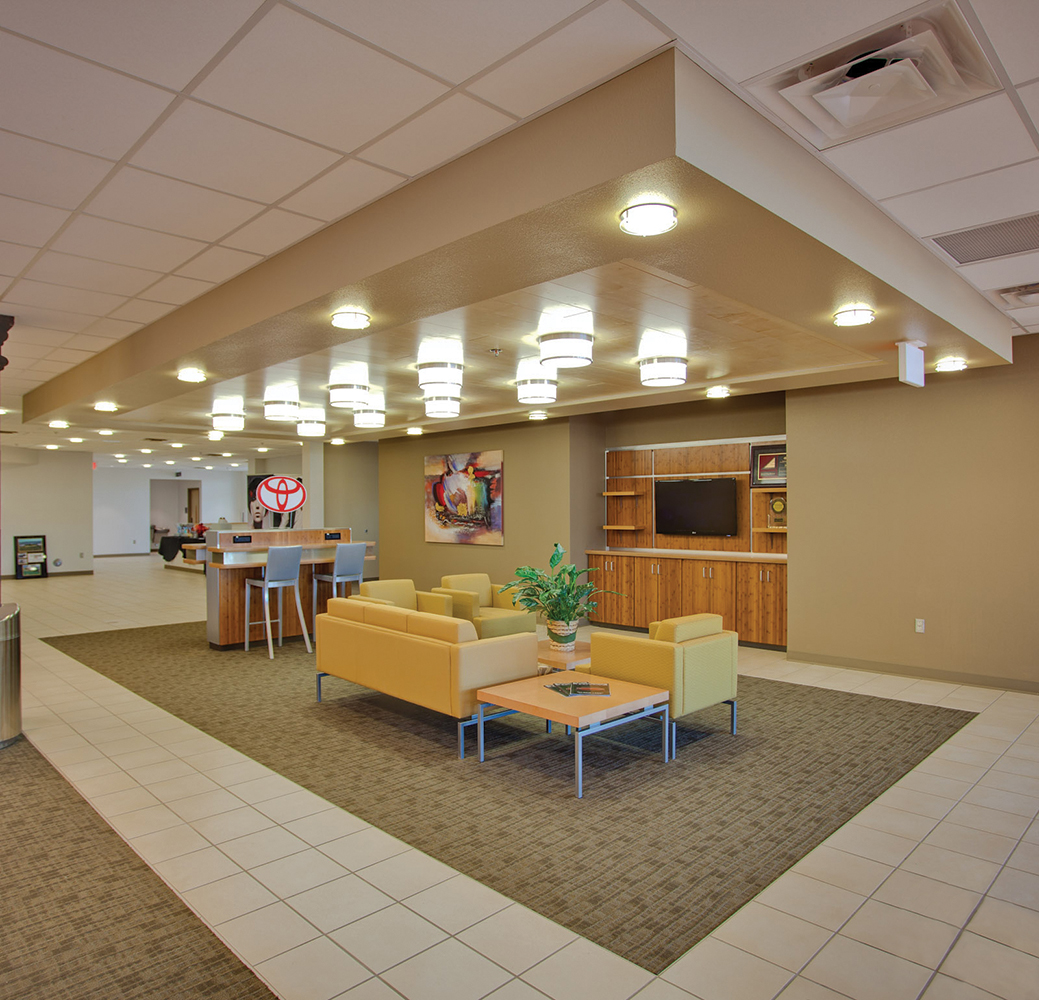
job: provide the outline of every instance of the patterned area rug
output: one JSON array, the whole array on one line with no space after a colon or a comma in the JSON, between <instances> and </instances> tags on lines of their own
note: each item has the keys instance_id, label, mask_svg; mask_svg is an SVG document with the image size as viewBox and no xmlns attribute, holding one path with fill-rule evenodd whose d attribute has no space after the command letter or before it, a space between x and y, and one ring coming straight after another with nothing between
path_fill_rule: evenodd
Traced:
<instances>
[{"instance_id":1,"label":"patterned area rug","mask_svg":"<svg viewBox=\"0 0 1039 1000\"><path fill-rule=\"evenodd\" d=\"M270 662L264 649L216 652L207 645L204 622L50 638L46 641L197 727L404 841L653 972L661 971L967 723L972 713L751 678L739 680L740 734L728 734L728 706L719 706L680 720L678 760L665 766L660 759L660 725L646 720L585 741L585 799L573 798L573 745L559 730L547 737L540 721L516 715L488 725L488 762L457 759L455 721L330 677L325 680L325 702L314 700L314 660L299 643L286 644Z\"/></svg>"},{"instance_id":2,"label":"patterned area rug","mask_svg":"<svg viewBox=\"0 0 1039 1000\"><path fill-rule=\"evenodd\" d=\"M273 1000L273 994L184 906L146 865L24 738L0 751L0 861L3 904L0 920L0 997L11 1000L79 1000L86 998L168 1000L205 997L214 1000Z\"/></svg>"}]
</instances>

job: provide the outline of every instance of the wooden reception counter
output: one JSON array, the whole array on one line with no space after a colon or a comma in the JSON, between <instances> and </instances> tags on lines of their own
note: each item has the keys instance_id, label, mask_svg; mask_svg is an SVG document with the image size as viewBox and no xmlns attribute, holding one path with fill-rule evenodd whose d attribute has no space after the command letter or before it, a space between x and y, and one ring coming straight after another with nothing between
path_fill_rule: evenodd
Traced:
<instances>
[{"instance_id":1,"label":"wooden reception counter","mask_svg":"<svg viewBox=\"0 0 1039 1000\"><path fill-rule=\"evenodd\" d=\"M207 635L211 648L226 649L243 646L245 636L245 579L262 577L269 546L301 545L300 596L309 631L312 618L312 581L314 572L331 573L337 543L351 541L350 528L318 528L295 530L210 531L206 533L207 587ZM283 634L285 638L302 635L293 595L290 589L283 597L284 609ZM251 614L262 622L251 626L250 641L265 644L262 597L259 591L252 594ZM322 612L331 593L330 583L318 582L318 613ZM277 592L270 594L272 621L277 615Z\"/></svg>"}]
</instances>

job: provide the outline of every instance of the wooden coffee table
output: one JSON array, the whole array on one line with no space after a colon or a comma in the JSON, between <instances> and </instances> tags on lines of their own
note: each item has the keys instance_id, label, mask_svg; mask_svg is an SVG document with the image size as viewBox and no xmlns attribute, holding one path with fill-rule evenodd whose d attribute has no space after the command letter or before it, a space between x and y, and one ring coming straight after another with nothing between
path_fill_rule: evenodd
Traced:
<instances>
[{"instance_id":1,"label":"wooden coffee table","mask_svg":"<svg viewBox=\"0 0 1039 1000\"><path fill-rule=\"evenodd\" d=\"M583 797L583 738L642 718L657 717L661 722L663 761L669 761L669 694L667 690L615 679L588 674L579 675L581 681L610 684L610 696L565 696L545 686L561 678L561 674L537 676L479 689L477 715L478 759L484 761L484 734L485 708L495 706L545 719L550 733L552 721L566 725L568 734L573 730L575 749L575 785L577 798Z\"/></svg>"},{"instance_id":2,"label":"wooden coffee table","mask_svg":"<svg viewBox=\"0 0 1039 1000\"><path fill-rule=\"evenodd\" d=\"M591 663L591 647L590 642L577 640L574 651L564 652L551 649L551 640L546 639L538 641L538 662L559 669L571 670Z\"/></svg>"}]
</instances>

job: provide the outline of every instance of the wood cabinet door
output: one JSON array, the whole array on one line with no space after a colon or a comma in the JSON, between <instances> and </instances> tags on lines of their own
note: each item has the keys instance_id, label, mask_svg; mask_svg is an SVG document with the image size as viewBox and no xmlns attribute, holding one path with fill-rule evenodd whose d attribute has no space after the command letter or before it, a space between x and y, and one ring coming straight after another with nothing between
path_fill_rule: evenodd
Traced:
<instances>
[{"instance_id":1,"label":"wood cabinet door","mask_svg":"<svg viewBox=\"0 0 1039 1000\"><path fill-rule=\"evenodd\" d=\"M737 631L742 641L781 646L786 646L786 565L774 563L744 563L740 562L737 571Z\"/></svg>"},{"instance_id":2,"label":"wood cabinet door","mask_svg":"<svg viewBox=\"0 0 1039 1000\"><path fill-rule=\"evenodd\" d=\"M705 613L720 614L723 619L723 628L733 631L736 627L736 563L726 561L704 560L688 560L683 568L683 600L686 614Z\"/></svg>"},{"instance_id":3,"label":"wood cabinet door","mask_svg":"<svg viewBox=\"0 0 1039 1000\"><path fill-rule=\"evenodd\" d=\"M683 596L683 560L677 559L655 559L656 571L653 578L656 586L656 615L649 621L655 621L682 616L686 614Z\"/></svg>"},{"instance_id":4,"label":"wood cabinet door","mask_svg":"<svg viewBox=\"0 0 1039 1000\"><path fill-rule=\"evenodd\" d=\"M767 638L762 641L769 644L783 646L787 645L786 616L786 583L787 567L783 564L766 564L766 582L764 598L765 602L764 606Z\"/></svg>"},{"instance_id":5,"label":"wood cabinet door","mask_svg":"<svg viewBox=\"0 0 1039 1000\"><path fill-rule=\"evenodd\" d=\"M597 588L609 589L606 569L608 561L608 557L601 555L588 555L587 559L589 568L595 571L587 575L589 580L594 583ZM596 597L597 607L596 611L588 616L590 621L608 621L607 616L609 595L601 594Z\"/></svg>"},{"instance_id":6,"label":"wood cabinet door","mask_svg":"<svg viewBox=\"0 0 1039 1000\"><path fill-rule=\"evenodd\" d=\"M621 556L615 557L611 555L610 589L618 592L618 596L612 597L612 607L615 611L615 617L610 619L613 623L623 625L635 625L635 609L638 598L638 582L635 571L635 556Z\"/></svg>"},{"instance_id":7,"label":"wood cabinet door","mask_svg":"<svg viewBox=\"0 0 1039 1000\"><path fill-rule=\"evenodd\" d=\"M657 593L655 568L657 560L651 557L632 557L635 598L633 604L631 624L637 627L647 627L651 621L657 620Z\"/></svg>"}]
</instances>

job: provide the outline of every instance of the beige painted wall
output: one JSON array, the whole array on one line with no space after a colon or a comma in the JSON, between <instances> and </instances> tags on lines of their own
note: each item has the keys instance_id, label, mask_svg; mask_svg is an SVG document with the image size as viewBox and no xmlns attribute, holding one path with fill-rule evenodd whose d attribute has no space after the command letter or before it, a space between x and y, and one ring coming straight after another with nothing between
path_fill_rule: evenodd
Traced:
<instances>
[{"instance_id":1,"label":"beige painted wall","mask_svg":"<svg viewBox=\"0 0 1039 1000\"><path fill-rule=\"evenodd\" d=\"M569 426L565 419L536 425L513 425L380 441L379 448L379 474L380 574L382 578L412 578L419 590L439 585L441 575L466 572L487 572L494 582L508 582L517 566L529 564L546 565L555 541L570 549ZM462 545L424 542L424 495L424 456L496 449L504 451L504 546Z\"/></svg>"},{"instance_id":2,"label":"beige painted wall","mask_svg":"<svg viewBox=\"0 0 1039 1000\"><path fill-rule=\"evenodd\" d=\"M786 398L790 478L789 647L792 658L1039 689L1039 545L1035 512L1039 489L1039 334L1014 339L1014 365L927 377L927 388L915 389L890 381L790 392ZM915 618L927 621L924 634L914 632Z\"/></svg>"},{"instance_id":3,"label":"beige painted wall","mask_svg":"<svg viewBox=\"0 0 1039 1000\"><path fill-rule=\"evenodd\" d=\"M379 472L379 444L375 442L359 442L340 446L324 445L324 505L326 525L350 527L352 541L376 542L376 561L366 563L365 577L379 577L379 558L380 554L378 478Z\"/></svg>"}]
</instances>

